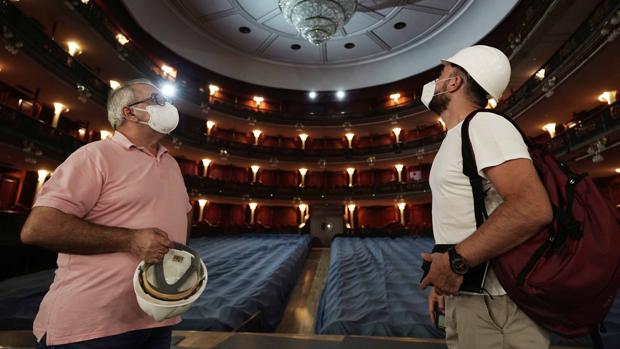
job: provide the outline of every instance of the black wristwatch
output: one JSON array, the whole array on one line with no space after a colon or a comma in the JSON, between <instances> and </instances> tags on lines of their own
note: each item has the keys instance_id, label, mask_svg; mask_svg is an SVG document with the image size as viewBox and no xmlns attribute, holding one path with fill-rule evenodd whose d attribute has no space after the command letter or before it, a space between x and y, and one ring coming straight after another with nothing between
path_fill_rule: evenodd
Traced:
<instances>
[{"instance_id":1,"label":"black wristwatch","mask_svg":"<svg viewBox=\"0 0 620 349\"><path fill-rule=\"evenodd\" d=\"M453 247L448 250L449 259L451 268L453 272L459 275L465 275L469 271L470 267L466 260L458 253L454 247Z\"/></svg>"}]
</instances>

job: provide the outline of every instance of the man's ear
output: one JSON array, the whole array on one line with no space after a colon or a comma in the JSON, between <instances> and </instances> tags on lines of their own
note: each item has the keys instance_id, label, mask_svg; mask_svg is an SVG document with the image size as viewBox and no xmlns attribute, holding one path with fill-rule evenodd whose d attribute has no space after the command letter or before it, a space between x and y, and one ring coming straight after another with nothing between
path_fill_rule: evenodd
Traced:
<instances>
[{"instance_id":1,"label":"man's ear","mask_svg":"<svg viewBox=\"0 0 620 349\"><path fill-rule=\"evenodd\" d=\"M123 107L122 112L124 118L131 121L135 121L136 117L135 113L133 112L132 108L128 107Z\"/></svg>"},{"instance_id":2,"label":"man's ear","mask_svg":"<svg viewBox=\"0 0 620 349\"><path fill-rule=\"evenodd\" d=\"M446 91L452 93L460 89L465 83L463 76L459 74L455 74L452 78L452 79L445 81L447 82Z\"/></svg>"}]
</instances>

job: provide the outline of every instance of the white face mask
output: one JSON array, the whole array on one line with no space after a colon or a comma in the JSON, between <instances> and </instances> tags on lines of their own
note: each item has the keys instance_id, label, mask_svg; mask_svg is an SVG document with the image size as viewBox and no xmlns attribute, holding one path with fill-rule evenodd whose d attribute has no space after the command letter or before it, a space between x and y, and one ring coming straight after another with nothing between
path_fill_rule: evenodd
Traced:
<instances>
[{"instance_id":1,"label":"white face mask","mask_svg":"<svg viewBox=\"0 0 620 349\"><path fill-rule=\"evenodd\" d=\"M455 76L440 80L434 80L429 82L423 86L423 90L422 91L420 100L426 107L430 109L429 106L434 96L440 95L442 94L449 93L446 91L435 94L436 84L438 82L448 80L455 78Z\"/></svg>"},{"instance_id":2,"label":"white face mask","mask_svg":"<svg viewBox=\"0 0 620 349\"><path fill-rule=\"evenodd\" d=\"M177 127L179 120L178 109L168 102L166 102L164 106L156 105L148 105L145 109L139 108L135 108L133 109L147 112L150 116L148 122L138 121L138 123L148 125L149 127L157 132L164 134L169 134Z\"/></svg>"}]
</instances>

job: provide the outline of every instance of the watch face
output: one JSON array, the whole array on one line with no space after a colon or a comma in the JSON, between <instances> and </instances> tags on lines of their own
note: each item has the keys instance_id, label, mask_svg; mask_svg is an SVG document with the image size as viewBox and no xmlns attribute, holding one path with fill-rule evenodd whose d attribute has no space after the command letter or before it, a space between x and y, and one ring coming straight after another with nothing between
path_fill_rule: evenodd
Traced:
<instances>
[{"instance_id":1,"label":"watch face","mask_svg":"<svg viewBox=\"0 0 620 349\"><path fill-rule=\"evenodd\" d=\"M468 272L469 267L462 258L455 258L452 263L453 267L453 269L457 274L461 274L462 275Z\"/></svg>"}]
</instances>

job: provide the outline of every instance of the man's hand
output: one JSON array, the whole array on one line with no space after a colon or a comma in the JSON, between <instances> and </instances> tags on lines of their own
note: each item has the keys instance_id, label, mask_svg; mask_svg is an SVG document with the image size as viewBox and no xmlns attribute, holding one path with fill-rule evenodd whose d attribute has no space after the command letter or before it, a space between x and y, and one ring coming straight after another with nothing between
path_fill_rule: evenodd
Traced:
<instances>
[{"instance_id":1,"label":"man's hand","mask_svg":"<svg viewBox=\"0 0 620 349\"><path fill-rule=\"evenodd\" d=\"M169 248L173 247L173 242L169 240L167 233L157 228L146 228L148 229L133 230L130 242L130 252L141 260L143 260L147 263L156 263L162 260L164 255L168 252Z\"/></svg>"},{"instance_id":2,"label":"man's hand","mask_svg":"<svg viewBox=\"0 0 620 349\"><path fill-rule=\"evenodd\" d=\"M429 314L433 324L437 323L436 322L435 316L435 312L437 309L443 314L445 314L445 300L444 296L436 294L434 286L432 288L428 298L428 306Z\"/></svg>"},{"instance_id":3,"label":"man's hand","mask_svg":"<svg viewBox=\"0 0 620 349\"><path fill-rule=\"evenodd\" d=\"M425 261L431 262L430 270L428 274L420 284L420 288L424 289L431 284L434 286L434 291L439 295L458 295L459 289L463 281L463 276L454 273L451 268L448 253L422 253L422 256Z\"/></svg>"}]
</instances>

